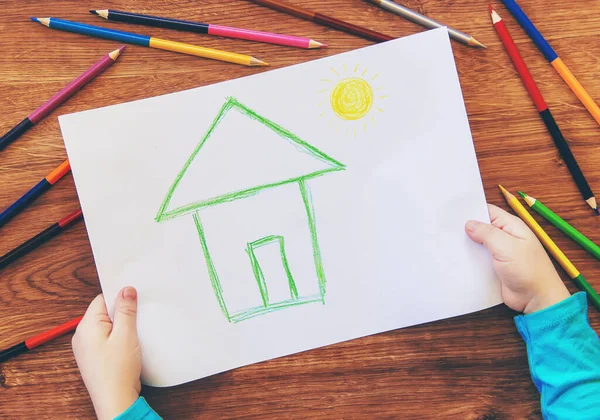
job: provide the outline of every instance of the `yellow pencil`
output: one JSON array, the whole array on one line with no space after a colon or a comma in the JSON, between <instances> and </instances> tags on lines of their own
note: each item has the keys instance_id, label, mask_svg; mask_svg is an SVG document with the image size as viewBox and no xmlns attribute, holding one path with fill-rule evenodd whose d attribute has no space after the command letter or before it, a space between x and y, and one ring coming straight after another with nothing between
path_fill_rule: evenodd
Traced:
<instances>
[{"instance_id":1,"label":"yellow pencil","mask_svg":"<svg viewBox=\"0 0 600 420\"><path fill-rule=\"evenodd\" d=\"M600 311L600 297L598 294L566 256L531 215L515 196L507 191L503 186L498 185L508 204L529 227L535 234L546 249L555 259L567 273L569 276L578 287L580 289L586 292L592 304Z\"/></svg>"},{"instance_id":2,"label":"yellow pencil","mask_svg":"<svg viewBox=\"0 0 600 420\"><path fill-rule=\"evenodd\" d=\"M267 66L267 63L251 56L198 46L152 37L151 36L148 47L197 56L222 61L249 66Z\"/></svg>"},{"instance_id":3,"label":"yellow pencil","mask_svg":"<svg viewBox=\"0 0 600 420\"><path fill-rule=\"evenodd\" d=\"M577 277L580 273L543 229L514 195L509 192L501 185L498 185L508 204L529 227L533 231L540 241L548 251L557 261L569 275L572 278Z\"/></svg>"}]
</instances>

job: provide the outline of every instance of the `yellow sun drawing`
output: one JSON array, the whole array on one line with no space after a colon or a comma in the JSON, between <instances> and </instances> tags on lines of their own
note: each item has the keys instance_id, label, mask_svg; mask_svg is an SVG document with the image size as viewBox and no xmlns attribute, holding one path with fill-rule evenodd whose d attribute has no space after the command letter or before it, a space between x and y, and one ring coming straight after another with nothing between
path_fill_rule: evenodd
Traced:
<instances>
[{"instance_id":1,"label":"yellow sun drawing","mask_svg":"<svg viewBox=\"0 0 600 420\"><path fill-rule=\"evenodd\" d=\"M319 104L320 112L319 118L327 117L329 121L327 125L335 127L336 133L344 128L344 134L356 137L358 132L366 132L369 124L376 125L375 114L385 112L379 103L387 97L381 94L382 86L375 87L371 86L380 74L369 74L368 68L361 68L359 64L349 71L346 65L342 65L342 69L329 68L334 77L320 80L328 86L318 91L321 95L326 95Z\"/></svg>"}]
</instances>

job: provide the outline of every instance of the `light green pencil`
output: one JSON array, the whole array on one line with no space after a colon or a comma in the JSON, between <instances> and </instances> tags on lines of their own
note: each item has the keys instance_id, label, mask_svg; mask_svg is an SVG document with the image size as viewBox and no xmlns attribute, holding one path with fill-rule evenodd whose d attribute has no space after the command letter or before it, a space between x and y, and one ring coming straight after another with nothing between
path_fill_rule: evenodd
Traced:
<instances>
[{"instance_id":1,"label":"light green pencil","mask_svg":"<svg viewBox=\"0 0 600 420\"><path fill-rule=\"evenodd\" d=\"M555 213L538 200L520 191L519 193L530 207L549 222L564 233L598 260L600 260L600 247L593 242Z\"/></svg>"}]
</instances>

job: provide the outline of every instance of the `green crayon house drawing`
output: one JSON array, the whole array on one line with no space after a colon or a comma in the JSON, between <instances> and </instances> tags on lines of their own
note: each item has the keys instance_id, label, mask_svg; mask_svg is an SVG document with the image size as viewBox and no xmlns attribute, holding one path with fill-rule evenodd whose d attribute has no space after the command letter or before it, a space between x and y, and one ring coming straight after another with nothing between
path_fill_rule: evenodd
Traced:
<instances>
[{"instance_id":1,"label":"green crayon house drawing","mask_svg":"<svg viewBox=\"0 0 600 420\"><path fill-rule=\"evenodd\" d=\"M267 119L230 97L225 103L173 182L155 218L160 223L185 216L190 218L190 228L195 229L199 238L198 254L203 256L216 299L227 320L233 323L294 306L316 302L325 303L326 280L318 238L315 215L309 182L326 174L346 170L344 165L275 123ZM209 166L213 172L205 172Z\"/></svg>"}]
</instances>

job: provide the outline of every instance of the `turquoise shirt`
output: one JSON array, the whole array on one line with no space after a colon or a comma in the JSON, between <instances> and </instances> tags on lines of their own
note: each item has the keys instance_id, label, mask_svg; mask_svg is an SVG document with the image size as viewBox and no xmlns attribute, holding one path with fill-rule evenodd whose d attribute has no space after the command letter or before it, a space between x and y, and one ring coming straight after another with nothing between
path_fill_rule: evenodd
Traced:
<instances>
[{"instance_id":1,"label":"turquoise shirt","mask_svg":"<svg viewBox=\"0 0 600 420\"><path fill-rule=\"evenodd\" d=\"M561 302L544 310L527 315L520 315L515 318L516 325L527 346L529 364L532 378L541 395L542 413L545 419L564 419L575 420L600 419L600 340L589 324L587 316L587 301L585 292L580 292ZM131 407L114 420L153 420L162 419L149 406L141 396Z\"/></svg>"},{"instance_id":2,"label":"turquoise shirt","mask_svg":"<svg viewBox=\"0 0 600 420\"><path fill-rule=\"evenodd\" d=\"M162 420L162 418L151 408L143 397L139 397L127 410L114 419L117 420Z\"/></svg>"},{"instance_id":3,"label":"turquoise shirt","mask_svg":"<svg viewBox=\"0 0 600 420\"><path fill-rule=\"evenodd\" d=\"M549 308L527 315L516 316L515 320L518 330L526 344L530 369L533 381L540 393L542 414L545 419L568 419L573 420L600 419L600 340L589 324L587 315L588 309L586 293L580 292Z\"/></svg>"}]
</instances>

